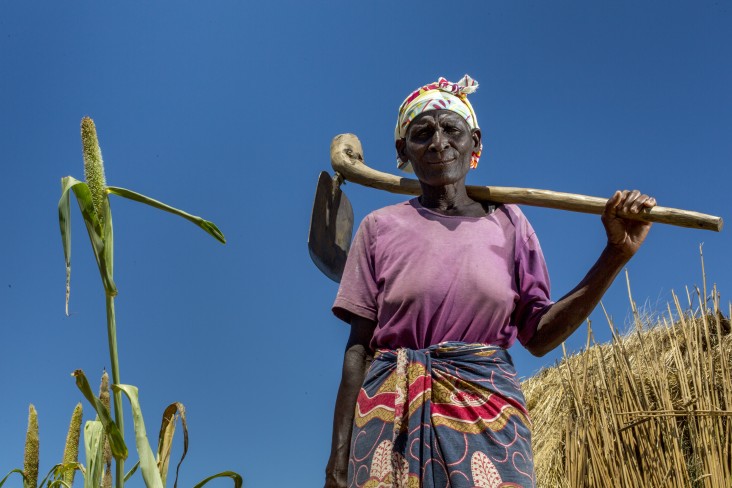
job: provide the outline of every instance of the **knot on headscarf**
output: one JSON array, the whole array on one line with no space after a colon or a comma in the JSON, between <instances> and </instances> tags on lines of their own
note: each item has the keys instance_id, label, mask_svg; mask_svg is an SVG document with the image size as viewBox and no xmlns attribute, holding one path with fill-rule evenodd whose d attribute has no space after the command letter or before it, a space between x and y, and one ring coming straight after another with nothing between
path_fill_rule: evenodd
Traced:
<instances>
[{"instance_id":1,"label":"knot on headscarf","mask_svg":"<svg viewBox=\"0 0 732 488\"><path fill-rule=\"evenodd\" d=\"M408 127L417 116L426 111L433 110L450 110L457 113L465 119L471 129L478 129L477 118L472 106L466 96L476 91L479 84L467 74L457 83L450 82L441 76L437 81L421 87L410 94L400 106L397 123L395 129L395 140L405 138ZM482 151L482 147L472 153L470 167L476 168ZM401 161L397 154L397 164L398 168L408 172L412 171L410 161Z\"/></svg>"}]
</instances>

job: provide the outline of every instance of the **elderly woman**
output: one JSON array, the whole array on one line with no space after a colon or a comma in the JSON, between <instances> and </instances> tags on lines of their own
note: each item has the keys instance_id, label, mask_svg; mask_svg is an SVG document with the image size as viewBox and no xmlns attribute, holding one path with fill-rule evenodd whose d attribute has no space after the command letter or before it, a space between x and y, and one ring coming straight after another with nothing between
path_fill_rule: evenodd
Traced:
<instances>
[{"instance_id":1,"label":"elderly woman","mask_svg":"<svg viewBox=\"0 0 732 488\"><path fill-rule=\"evenodd\" d=\"M351 249L332 312L351 326L335 408L332 449L326 472L326 487L462 487L535 486L530 425L519 382L508 350L517 340L533 354L541 357L570 336L594 308L619 271L638 250L651 225L618 217L618 211L637 213L656 204L654 199L637 191L617 191L608 201L602 218L608 243L594 266L574 289L554 303L550 298L548 274L537 237L522 211L514 205L495 205L470 199L464 181L469 170L477 166L481 150L481 132L468 97L478 86L467 74L459 83L451 83L442 78L413 92L400 107L395 136L399 167L413 169L421 185L422 196L372 212L361 222Z\"/></svg>"}]
</instances>

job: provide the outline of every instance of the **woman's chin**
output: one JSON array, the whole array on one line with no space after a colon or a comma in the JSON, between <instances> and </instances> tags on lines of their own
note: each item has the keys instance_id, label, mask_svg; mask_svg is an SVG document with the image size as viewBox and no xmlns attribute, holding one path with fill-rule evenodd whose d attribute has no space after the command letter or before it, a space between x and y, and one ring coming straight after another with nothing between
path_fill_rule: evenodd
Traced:
<instances>
[{"instance_id":1,"label":"woman's chin","mask_svg":"<svg viewBox=\"0 0 732 488\"><path fill-rule=\"evenodd\" d=\"M420 182L429 186L436 187L444 187L465 181L466 173L447 166L440 167L435 165L428 171L422 171L416 174Z\"/></svg>"}]
</instances>

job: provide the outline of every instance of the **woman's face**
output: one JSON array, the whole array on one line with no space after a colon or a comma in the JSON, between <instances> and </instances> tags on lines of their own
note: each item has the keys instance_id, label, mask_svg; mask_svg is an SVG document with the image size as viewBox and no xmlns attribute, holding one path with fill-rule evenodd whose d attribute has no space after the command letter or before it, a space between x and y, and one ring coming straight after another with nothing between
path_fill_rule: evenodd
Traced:
<instances>
[{"instance_id":1,"label":"woman's face","mask_svg":"<svg viewBox=\"0 0 732 488\"><path fill-rule=\"evenodd\" d=\"M397 151L402 161L410 161L416 175L421 182L433 186L444 186L464 180L469 170L472 152L480 147L480 131L471 129L466 121L458 114L449 110L425 111L415 118L409 126L405 138L396 143Z\"/></svg>"}]
</instances>

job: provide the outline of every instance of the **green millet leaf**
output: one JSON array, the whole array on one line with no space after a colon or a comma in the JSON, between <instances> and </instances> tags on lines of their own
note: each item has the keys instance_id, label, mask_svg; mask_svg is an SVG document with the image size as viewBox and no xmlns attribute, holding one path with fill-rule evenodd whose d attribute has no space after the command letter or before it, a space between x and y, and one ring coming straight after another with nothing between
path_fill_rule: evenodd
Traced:
<instances>
[{"instance_id":1,"label":"green millet leaf","mask_svg":"<svg viewBox=\"0 0 732 488\"><path fill-rule=\"evenodd\" d=\"M102 157L95 126L93 120L88 117L83 117L81 124L81 134L83 153L85 178L91 193L93 205L98 218L103 224L104 214L104 207L107 203L106 182Z\"/></svg>"},{"instance_id":2,"label":"green millet leaf","mask_svg":"<svg viewBox=\"0 0 732 488\"><path fill-rule=\"evenodd\" d=\"M27 488L36 488L38 481L39 457L39 437L37 413L35 407L31 404L29 407L29 413L24 456L24 467L23 471L26 479L24 486Z\"/></svg>"}]
</instances>

